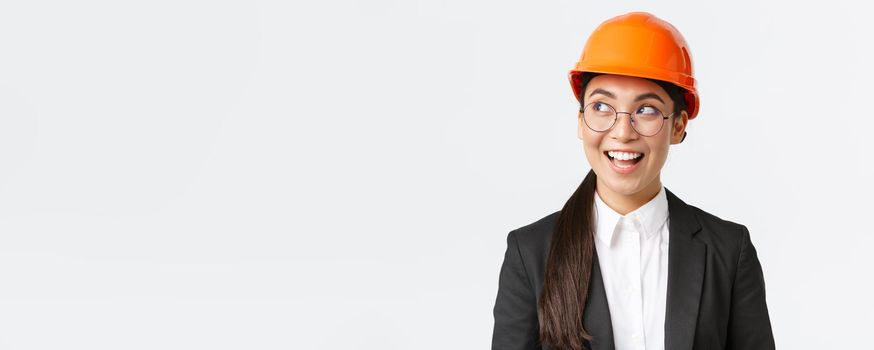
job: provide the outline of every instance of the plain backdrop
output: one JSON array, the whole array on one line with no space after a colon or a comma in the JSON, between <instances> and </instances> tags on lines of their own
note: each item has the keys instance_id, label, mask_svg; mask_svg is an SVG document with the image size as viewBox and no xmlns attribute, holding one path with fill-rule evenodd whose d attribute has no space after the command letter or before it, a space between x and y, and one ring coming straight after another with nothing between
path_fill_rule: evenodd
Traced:
<instances>
[{"instance_id":1,"label":"plain backdrop","mask_svg":"<svg viewBox=\"0 0 874 350\"><path fill-rule=\"evenodd\" d=\"M508 232L560 209L589 169L576 133L576 104L566 77L592 30L604 20L631 11L648 11L676 25L690 44L702 105L684 144L672 146L662 182L683 200L721 217L747 225L764 269L770 315L779 349L849 349L869 345L874 311L871 141L874 24L868 8L849 1L806 2L432 1L36 1L0 2L0 349L481 349L490 347L498 275Z\"/></svg>"}]
</instances>

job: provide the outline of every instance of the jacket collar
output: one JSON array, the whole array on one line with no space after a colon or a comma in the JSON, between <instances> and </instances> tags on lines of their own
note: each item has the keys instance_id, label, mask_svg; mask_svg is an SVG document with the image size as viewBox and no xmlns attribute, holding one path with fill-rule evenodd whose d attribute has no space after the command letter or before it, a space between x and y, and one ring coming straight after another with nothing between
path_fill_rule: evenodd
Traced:
<instances>
[{"instance_id":1,"label":"jacket collar","mask_svg":"<svg viewBox=\"0 0 874 350\"><path fill-rule=\"evenodd\" d=\"M687 350L692 349L703 281L706 246L693 238L701 230L701 226L692 208L665 188L669 214L669 246L668 279L665 322L665 349L674 349ZM596 252L593 259L589 296L584 314L584 327L593 337L590 346L593 350L614 350L612 326L607 300Z\"/></svg>"},{"instance_id":2,"label":"jacket collar","mask_svg":"<svg viewBox=\"0 0 874 350\"><path fill-rule=\"evenodd\" d=\"M669 251L665 330L665 348L685 350L692 348L696 326L704 273L706 250L706 245L693 238L702 229L693 208L667 190L670 217L669 228Z\"/></svg>"}]
</instances>

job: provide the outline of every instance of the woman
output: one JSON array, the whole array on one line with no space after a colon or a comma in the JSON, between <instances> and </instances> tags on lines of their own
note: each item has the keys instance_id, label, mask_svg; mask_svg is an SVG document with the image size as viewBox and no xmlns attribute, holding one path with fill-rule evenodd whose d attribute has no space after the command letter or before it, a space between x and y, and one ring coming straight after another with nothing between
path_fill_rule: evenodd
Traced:
<instances>
[{"instance_id":1,"label":"woman","mask_svg":"<svg viewBox=\"0 0 874 350\"><path fill-rule=\"evenodd\" d=\"M688 121L696 117L699 103L688 48L681 34L670 24L650 14L637 12L616 17L601 24L591 35L576 68L569 73L572 87L581 107L578 116L578 132L591 170L561 210L509 233L494 312L493 350L534 349L670 349L771 349L775 348L766 302L762 270L746 227L717 217L684 202L661 184L660 176L670 145L682 143Z\"/></svg>"}]
</instances>

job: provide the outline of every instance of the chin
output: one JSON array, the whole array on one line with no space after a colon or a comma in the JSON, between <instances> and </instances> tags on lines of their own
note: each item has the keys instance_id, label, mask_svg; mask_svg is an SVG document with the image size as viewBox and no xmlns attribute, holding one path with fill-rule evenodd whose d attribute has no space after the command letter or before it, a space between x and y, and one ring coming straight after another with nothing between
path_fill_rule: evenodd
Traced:
<instances>
[{"instance_id":1,"label":"chin","mask_svg":"<svg viewBox=\"0 0 874 350\"><path fill-rule=\"evenodd\" d=\"M619 176L615 174L610 174L608 168L608 176L602 177L598 177L603 179L603 184L611 191L617 194L628 196L633 195L644 189L646 186L639 177Z\"/></svg>"},{"instance_id":2,"label":"chin","mask_svg":"<svg viewBox=\"0 0 874 350\"><path fill-rule=\"evenodd\" d=\"M604 183L614 192L621 195L629 196L634 194L638 192L644 188L635 181L623 181L621 180L610 183L612 182L610 181Z\"/></svg>"}]
</instances>

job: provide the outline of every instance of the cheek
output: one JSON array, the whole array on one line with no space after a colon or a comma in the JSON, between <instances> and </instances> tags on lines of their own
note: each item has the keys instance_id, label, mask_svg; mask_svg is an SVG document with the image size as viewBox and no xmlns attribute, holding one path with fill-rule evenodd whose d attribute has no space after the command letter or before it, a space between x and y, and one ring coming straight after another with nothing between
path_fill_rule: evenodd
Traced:
<instances>
[{"instance_id":1,"label":"cheek","mask_svg":"<svg viewBox=\"0 0 874 350\"><path fill-rule=\"evenodd\" d=\"M651 152L648 163L652 166L651 167L656 169L660 171L664 165L666 161L667 157L667 152L657 151L659 152Z\"/></svg>"},{"instance_id":2,"label":"cheek","mask_svg":"<svg viewBox=\"0 0 874 350\"><path fill-rule=\"evenodd\" d=\"M585 153L587 158L591 161L597 160L598 155L600 155L600 146L601 138L597 135L593 135L590 133L584 133L582 142Z\"/></svg>"},{"instance_id":3,"label":"cheek","mask_svg":"<svg viewBox=\"0 0 874 350\"><path fill-rule=\"evenodd\" d=\"M650 149L649 159L649 163L660 168L663 166L667 158L668 153L669 149L669 144L666 139L665 143L661 143L650 145L649 149Z\"/></svg>"}]
</instances>

